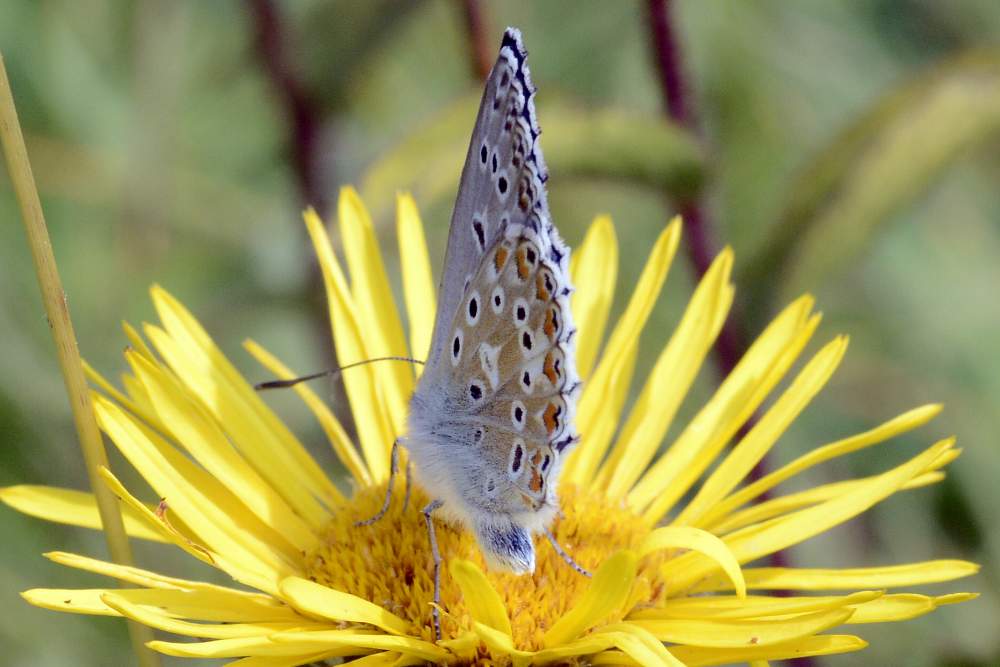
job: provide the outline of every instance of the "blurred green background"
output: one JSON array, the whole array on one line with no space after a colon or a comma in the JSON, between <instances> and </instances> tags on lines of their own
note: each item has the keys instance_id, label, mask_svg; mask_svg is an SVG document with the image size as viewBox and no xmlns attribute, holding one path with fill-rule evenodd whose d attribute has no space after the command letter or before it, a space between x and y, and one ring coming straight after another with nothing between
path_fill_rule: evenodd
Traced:
<instances>
[{"instance_id":1,"label":"blurred green background","mask_svg":"<svg viewBox=\"0 0 1000 667\"><path fill-rule=\"evenodd\" d=\"M530 50L555 218L569 244L578 244L595 213L612 214L622 250L616 311L622 307L653 237L683 199L702 198L716 243L735 247L740 327L755 334L777 307L802 290L813 292L826 316L812 351L839 331L852 334L851 350L833 381L777 445L771 460L784 463L805 450L868 427L920 403L945 402L943 416L891 445L821 467L799 485L880 472L932 441L954 433L965 450L943 484L894 497L862 518L796 548L788 556L798 566L860 566L959 556L985 564L979 577L931 590L981 590L981 599L905 623L851 628L873 643L868 650L822 664L1000 665L1000 446L1000 336L1000 2L918 0L679 2L672 8L700 134L666 123L644 2L521 2L481 4L489 52L506 24L521 27ZM412 189L424 217L435 270L440 266L449 213L479 91L463 3L444 1L280 2L269 20L260 1L6 0L0 4L0 38L82 350L94 366L113 378L123 368L121 322L153 319L146 288L158 281L183 300L251 379L267 376L239 347L245 336L259 340L301 371L325 367L332 357L300 214L304 198L329 212L341 184L357 184L379 226L389 266L397 266L393 213L395 190ZM0 182L0 484L40 483L85 489L86 481L18 213L6 176ZM0 506L0 665L129 665L128 641L119 620L62 615L29 607L16 594L33 586L98 586L103 582L49 563L39 554L58 549L105 557L100 535L43 523ZM675 323L693 283L687 257L680 254L642 346L651 360ZM177 554L138 544L138 563L177 575L205 573ZM277 396L272 401L332 467L318 430L292 398ZM711 358L685 411L692 413L718 378ZM309 123L297 156L290 101Z\"/></svg>"}]
</instances>

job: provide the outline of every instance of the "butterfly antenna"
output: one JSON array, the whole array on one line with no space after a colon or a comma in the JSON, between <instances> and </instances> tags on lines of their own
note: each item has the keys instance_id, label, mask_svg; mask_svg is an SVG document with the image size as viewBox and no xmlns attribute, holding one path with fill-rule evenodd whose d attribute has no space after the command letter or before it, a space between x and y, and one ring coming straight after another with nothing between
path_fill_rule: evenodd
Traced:
<instances>
[{"instance_id":1,"label":"butterfly antenna","mask_svg":"<svg viewBox=\"0 0 1000 667\"><path fill-rule=\"evenodd\" d=\"M389 356L369 359L348 364L335 368L291 379L262 382L254 385L255 390L262 390L292 387L299 383L328 376L332 377L338 375L343 371L352 368L376 362L387 361L401 361L415 364L424 365L424 361L418 360L413 358L400 356Z\"/></svg>"}]
</instances>

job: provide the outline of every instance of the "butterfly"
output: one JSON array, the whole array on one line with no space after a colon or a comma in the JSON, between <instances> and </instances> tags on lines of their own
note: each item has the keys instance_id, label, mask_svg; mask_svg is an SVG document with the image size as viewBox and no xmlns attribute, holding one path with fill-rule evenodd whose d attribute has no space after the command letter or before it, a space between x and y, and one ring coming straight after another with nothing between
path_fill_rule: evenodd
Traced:
<instances>
[{"instance_id":1,"label":"butterfly","mask_svg":"<svg viewBox=\"0 0 1000 667\"><path fill-rule=\"evenodd\" d=\"M435 499L424 510L438 565L431 514L471 531L490 567L521 574L535 571L534 534L545 532L558 511L557 484L562 463L578 438L573 421L580 383L575 367L575 331L570 306L569 251L552 222L545 187L548 175L540 146L533 87L519 30L505 30L496 62L488 78L473 130L451 222L429 357L410 403L407 434L399 441L408 449L418 483Z\"/></svg>"}]
</instances>

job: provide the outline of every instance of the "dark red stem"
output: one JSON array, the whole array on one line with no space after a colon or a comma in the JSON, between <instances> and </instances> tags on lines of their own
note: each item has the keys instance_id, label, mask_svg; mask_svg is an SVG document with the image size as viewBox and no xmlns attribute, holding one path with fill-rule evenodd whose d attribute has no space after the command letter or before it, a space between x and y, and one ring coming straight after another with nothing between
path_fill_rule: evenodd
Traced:
<instances>
[{"instance_id":1,"label":"dark red stem","mask_svg":"<svg viewBox=\"0 0 1000 667\"><path fill-rule=\"evenodd\" d=\"M694 131L698 130L689 88L681 60L681 49L671 18L671 0L648 0L650 29L660 86L668 114L673 121ZM686 252L699 277L704 275L718 250L709 218L699 198L678 203L685 222ZM747 344L742 330L739 305L734 302L733 311L725 323L714 346L714 355L720 376L725 377L731 372L746 350ZM767 457L763 457L750 474L750 480L760 479L769 469ZM771 555L771 565L778 567L788 566L787 556L782 550ZM756 422L756 416L752 416L741 430L745 434ZM771 494L764 493L758 500L767 500ZM799 667L809 664L799 662Z\"/></svg>"},{"instance_id":2,"label":"dark red stem","mask_svg":"<svg viewBox=\"0 0 1000 667\"><path fill-rule=\"evenodd\" d=\"M486 24L481 3L477 0L462 0L463 15L465 22L466 32L471 59L475 74L480 81L486 80L493 65L493 51L488 37Z\"/></svg>"},{"instance_id":3,"label":"dark red stem","mask_svg":"<svg viewBox=\"0 0 1000 667\"><path fill-rule=\"evenodd\" d=\"M272 0L247 0L255 31L255 44L259 57L285 115L288 129L288 148L294 174L303 205L315 207L324 216L329 202L323 191L319 168L320 129L321 123L317 107L309 97L294 72L286 51L286 41L279 9Z\"/></svg>"}]
</instances>

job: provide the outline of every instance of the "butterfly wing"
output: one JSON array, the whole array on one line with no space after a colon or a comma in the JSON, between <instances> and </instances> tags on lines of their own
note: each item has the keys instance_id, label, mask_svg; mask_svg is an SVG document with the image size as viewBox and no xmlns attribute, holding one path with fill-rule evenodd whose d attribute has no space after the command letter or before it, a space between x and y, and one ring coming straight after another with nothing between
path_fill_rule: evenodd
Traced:
<instances>
[{"instance_id":1,"label":"butterfly wing","mask_svg":"<svg viewBox=\"0 0 1000 667\"><path fill-rule=\"evenodd\" d=\"M444 266L438 293L438 308L428 363L431 367L438 362L448 341L453 317L470 281L487 250L493 246L511 222L524 221L530 212L529 208L536 200L549 218L544 188L547 172L537 144L538 130L533 101L534 93L519 30L508 28L504 34L498 58L487 80L466 158L451 221Z\"/></svg>"},{"instance_id":2,"label":"butterfly wing","mask_svg":"<svg viewBox=\"0 0 1000 667\"><path fill-rule=\"evenodd\" d=\"M451 347L449 357L465 384L454 388L454 404L463 406L459 420L487 429L479 448L490 469L496 472L498 489L510 482L506 511L540 510L545 504L555 504L555 484L564 454L577 440L573 419L580 384L574 365L574 329L569 304L570 287L567 276L546 252L550 239L533 231L530 227L514 223L492 250L472 281L452 328L461 344Z\"/></svg>"},{"instance_id":3,"label":"butterfly wing","mask_svg":"<svg viewBox=\"0 0 1000 667\"><path fill-rule=\"evenodd\" d=\"M484 93L464 168L451 226L430 357L411 402L408 444L423 485L445 502L442 509L473 528L485 556L498 566L517 572L531 571L535 562L529 534L548 524L557 509L555 487L561 460L577 439L572 421L579 384L574 361L574 328L570 311L569 251L551 222L545 188L547 173L539 144L531 81L519 32L508 28Z\"/></svg>"}]
</instances>

